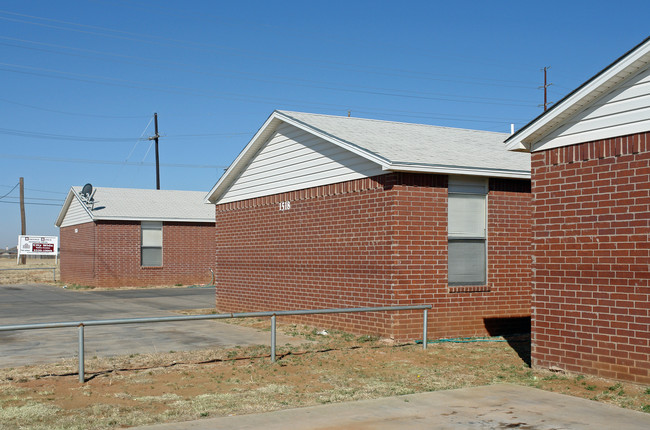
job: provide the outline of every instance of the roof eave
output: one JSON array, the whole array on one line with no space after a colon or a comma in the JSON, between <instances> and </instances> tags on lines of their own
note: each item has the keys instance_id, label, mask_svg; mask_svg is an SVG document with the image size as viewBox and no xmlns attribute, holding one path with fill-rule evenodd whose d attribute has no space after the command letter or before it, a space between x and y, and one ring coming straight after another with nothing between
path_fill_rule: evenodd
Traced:
<instances>
[{"instance_id":1,"label":"roof eave","mask_svg":"<svg viewBox=\"0 0 650 430\"><path fill-rule=\"evenodd\" d=\"M534 144L557 128L565 118L569 117L594 100L601 96L603 92L617 84L612 82L612 78L629 68L627 78L640 69L645 61L650 61L650 36L610 64L548 109L505 140L506 148L513 151L522 150L533 152L538 149ZM638 62L638 67L632 67Z\"/></svg>"},{"instance_id":2,"label":"roof eave","mask_svg":"<svg viewBox=\"0 0 650 430\"><path fill-rule=\"evenodd\" d=\"M61 227L61 226L69 208L75 198L81 203L83 207L91 218L93 218L93 215L83 203L78 194L73 187L71 187L63 206L55 222L55 227Z\"/></svg>"},{"instance_id":3,"label":"roof eave","mask_svg":"<svg viewBox=\"0 0 650 430\"><path fill-rule=\"evenodd\" d=\"M506 150L510 151L521 152L529 152L529 147L521 142L519 141L511 141L513 142L506 143Z\"/></svg>"},{"instance_id":4,"label":"roof eave","mask_svg":"<svg viewBox=\"0 0 650 430\"><path fill-rule=\"evenodd\" d=\"M206 196L204 203L210 203L215 204L231 184L234 180L241 169L241 165L246 158L255 154L255 153L263 143L267 137L278 125L277 115L277 111L274 111L256 133L225 172Z\"/></svg>"},{"instance_id":5,"label":"roof eave","mask_svg":"<svg viewBox=\"0 0 650 430\"><path fill-rule=\"evenodd\" d=\"M214 223L215 221L214 217L206 218L182 218L160 217L140 217L118 216L95 216L93 221L144 221L167 222L177 222L200 223Z\"/></svg>"},{"instance_id":6,"label":"roof eave","mask_svg":"<svg viewBox=\"0 0 650 430\"><path fill-rule=\"evenodd\" d=\"M460 166L439 165L429 166L401 164L392 164L382 168L389 171L418 173L451 174L477 176L493 177L519 179L531 179L531 174L530 170L522 170L500 169L484 168Z\"/></svg>"},{"instance_id":7,"label":"roof eave","mask_svg":"<svg viewBox=\"0 0 650 430\"><path fill-rule=\"evenodd\" d=\"M204 201L206 203L216 204L245 166L276 129L280 122L284 122L323 139L380 165L383 167L387 165L388 161L356 146L347 142L341 140L284 114L280 111L275 110L269 117L226 171L207 195Z\"/></svg>"}]
</instances>

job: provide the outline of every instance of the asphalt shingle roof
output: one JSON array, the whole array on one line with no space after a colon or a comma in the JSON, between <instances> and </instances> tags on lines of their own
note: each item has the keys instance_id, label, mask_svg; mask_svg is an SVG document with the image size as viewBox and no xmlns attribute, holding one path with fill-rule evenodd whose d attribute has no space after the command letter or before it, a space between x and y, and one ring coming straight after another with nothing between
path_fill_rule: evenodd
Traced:
<instances>
[{"instance_id":1,"label":"asphalt shingle roof","mask_svg":"<svg viewBox=\"0 0 650 430\"><path fill-rule=\"evenodd\" d=\"M216 203L244 171L282 123L287 123L350 151L379 165L386 172L396 171L423 173L471 175L508 178L530 179L531 166L529 154L507 151L503 142L509 135L502 133L368 119L275 110L208 194L206 201Z\"/></svg>"},{"instance_id":2,"label":"asphalt shingle roof","mask_svg":"<svg viewBox=\"0 0 650 430\"><path fill-rule=\"evenodd\" d=\"M91 212L94 219L99 220L105 219L124 220L155 220L207 222L214 222L214 207L203 203L206 193L202 191L186 191L116 188L97 187L94 196L95 205ZM76 186L73 189L78 195L81 191L82 187Z\"/></svg>"},{"instance_id":3,"label":"asphalt shingle roof","mask_svg":"<svg viewBox=\"0 0 650 430\"><path fill-rule=\"evenodd\" d=\"M276 111L281 115L299 122L307 128L323 133L375 155L393 165L447 166L464 167L470 169L496 169L530 171L530 155L507 151L503 142L510 135L503 133L444 127L421 124L406 123L286 111Z\"/></svg>"}]
</instances>

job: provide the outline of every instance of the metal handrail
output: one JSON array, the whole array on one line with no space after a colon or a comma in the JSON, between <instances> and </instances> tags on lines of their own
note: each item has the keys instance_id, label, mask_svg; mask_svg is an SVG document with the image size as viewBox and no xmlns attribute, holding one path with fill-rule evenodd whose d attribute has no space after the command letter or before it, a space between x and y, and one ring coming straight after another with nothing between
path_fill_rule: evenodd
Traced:
<instances>
[{"instance_id":1,"label":"metal handrail","mask_svg":"<svg viewBox=\"0 0 650 430\"><path fill-rule=\"evenodd\" d=\"M427 349L428 311L433 305L407 305L403 306L369 307L357 308L323 309L262 312L253 312L179 316L135 318L77 321L12 325L6 325L0 326L0 331L11 331L58 328L78 327L79 354L79 382L85 382L84 327L93 326L148 323L219 319L271 317L271 362L276 362L276 316L305 315L340 313L375 312L384 311L417 310L423 310L423 349Z\"/></svg>"},{"instance_id":2,"label":"metal handrail","mask_svg":"<svg viewBox=\"0 0 650 430\"><path fill-rule=\"evenodd\" d=\"M33 270L52 270L53 274L53 281L56 282L56 271L57 267L37 267L33 268L6 268L0 269L0 271L14 271Z\"/></svg>"}]
</instances>

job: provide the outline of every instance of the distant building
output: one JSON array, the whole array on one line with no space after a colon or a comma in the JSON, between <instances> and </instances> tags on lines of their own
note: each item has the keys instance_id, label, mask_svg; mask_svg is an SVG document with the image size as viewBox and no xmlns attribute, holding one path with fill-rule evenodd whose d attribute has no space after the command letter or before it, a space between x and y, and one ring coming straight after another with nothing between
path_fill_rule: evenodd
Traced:
<instances>
[{"instance_id":1,"label":"distant building","mask_svg":"<svg viewBox=\"0 0 650 430\"><path fill-rule=\"evenodd\" d=\"M7 246L6 245L5 249L0 249L0 257L12 257L16 258L17 254L17 247L13 247L11 248Z\"/></svg>"},{"instance_id":2,"label":"distant building","mask_svg":"<svg viewBox=\"0 0 650 430\"><path fill-rule=\"evenodd\" d=\"M537 367L556 366L570 371L628 380L646 384L650 382L650 37L572 92L543 114L505 141L511 150L532 152L533 234L533 287L532 364Z\"/></svg>"},{"instance_id":3,"label":"distant building","mask_svg":"<svg viewBox=\"0 0 650 430\"><path fill-rule=\"evenodd\" d=\"M436 337L482 335L529 329L530 301L530 155L506 151L502 144L507 134L294 112L277 111L272 114L207 196L216 206L216 229L217 308L226 311L332 308L424 304L434 305L429 315L429 335ZM317 316L308 320L359 333L374 333L401 339L421 337L421 313L402 312L398 314L376 313Z\"/></svg>"},{"instance_id":4,"label":"distant building","mask_svg":"<svg viewBox=\"0 0 650 430\"><path fill-rule=\"evenodd\" d=\"M60 259L61 281L90 286L113 287L206 283L211 281L210 269L214 266L214 236L215 232L214 207L203 203L205 192L109 188L96 188L93 204L81 196L82 187L72 187L54 225L60 227Z\"/></svg>"}]
</instances>

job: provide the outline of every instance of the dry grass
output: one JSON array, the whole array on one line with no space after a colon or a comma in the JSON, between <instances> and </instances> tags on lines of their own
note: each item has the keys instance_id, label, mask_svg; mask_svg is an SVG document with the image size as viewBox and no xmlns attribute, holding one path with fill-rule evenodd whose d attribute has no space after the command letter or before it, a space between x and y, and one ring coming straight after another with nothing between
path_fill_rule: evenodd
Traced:
<instances>
[{"instance_id":1,"label":"dry grass","mask_svg":"<svg viewBox=\"0 0 650 430\"><path fill-rule=\"evenodd\" d=\"M623 407L650 412L650 389L637 385L578 375L564 375L531 370L508 343L485 342L464 344L445 343L433 344L425 351L418 345L393 343L337 332L319 337L316 329L293 324L280 324L278 330L310 341L298 347L278 347L279 359L274 365L269 361L269 346L101 358L87 360L86 367L90 380L82 385L77 380L75 360L52 364L0 370L0 422L7 428L60 429L91 428L100 429L197 419L204 417L270 411L279 409L506 382L529 386L586 398ZM266 329L268 320L242 320L244 324ZM526 347L525 339L520 346L513 344L521 353Z\"/></svg>"},{"instance_id":2,"label":"dry grass","mask_svg":"<svg viewBox=\"0 0 650 430\"><path fill-rule=\"evenodd\" d=\"M45 270L45 268L50 268L55 267L55 259L27 258L26 265L18 265L16 258L0 258L0 259L0 269L39 269L37 270L0 270L0 285L37 283L46 284L55 284L52 270ZM60 271L57 263L56 268L56 280L60 279Z\"/></svg>"},{"instance_id":3,"label":"dry grass","mask_svg":"<svg viewBox=\"0 0 650 430\"><path fill-rule=\"evenodd\" d=\"M279 332L306 339L303 345L278 347L278 363L270 363L270 348L266 346L106 357L93 357L86 360L86 375L89 380L84 384L78 383L77 360L70 359L50 364L0 369L0 428L61 429L106 429L276 410L280 409L507 382L576 396L650 413L650 387L579 375L560 374L530 369L522 358L529 354L529 341L491 343L481 342L464 344L444 343L432 344L425 352L420 345L391 343L365 336L360 337L330 330L330 336L320 336L317 329L300 325L279 323ZM0 272L0 283L51 283L51 272L47 271ZM239 319L226 321L269 331L269 320ZM52 266L53 260L28 260L28 267ZM0 259L0 268L17 268L15 259ZM215 312L214 308L184 312L190 314Z\"/></svg>"},{"instance_id":4,"label":"dry grass","mask_svg":"<svg viewBox=\"0 0 650 430\"><path fill-rule=\"evenodd\" d=\"M15 257L11 258L2 257L0 260L0 285L37 284L44 284L64 286L69 289L82 290L115 290L115 287L97 287L73 284L65 284L60 281L60 266L56 264L54 259L44 259L27 257L26 265L18 265ZM162 288L186 288L188 285L175 284L177 285L159 285L128 287L120 287L121 290L129 289ZM54 280L52 270L46 270L44 269L56 267L55 271L56 275L56 283ZM12 270L14 269L39 269L37 270ZM209 276L206 276L206 282L210 282ZM3 269L13 269L11 270L1 270Z\"/></svg>"}]
</instances>

